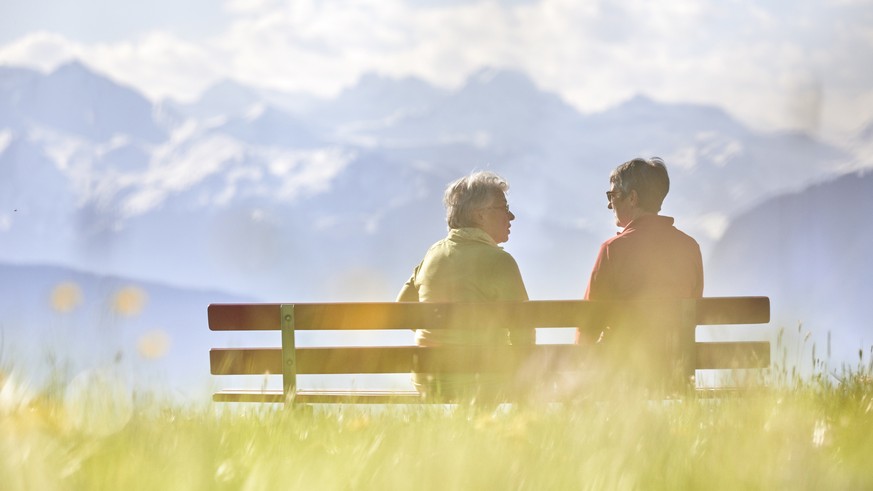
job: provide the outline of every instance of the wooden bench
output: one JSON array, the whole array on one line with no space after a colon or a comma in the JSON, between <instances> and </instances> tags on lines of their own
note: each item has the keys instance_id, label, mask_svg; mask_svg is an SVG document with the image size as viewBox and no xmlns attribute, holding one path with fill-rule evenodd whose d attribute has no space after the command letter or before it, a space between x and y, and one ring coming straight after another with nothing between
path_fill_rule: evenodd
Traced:
<instances>
[{"instance_id":1,"label":"wooden bench","mask_svg":"<svg viewBox=\"0 0 873 491\"><path fill-rule=\"evenodd\" d=\"M590 355L590 347L572 344L540 344L528 348L509 346L485 347L420 347L414 346L296 347L297 331L431 329L438 328L448 320L459 317L477 326L477 319L504 320L509 324L541 328L574 327L596 330L627 312L637 312L645 319L654 310L666 315L675 326L677 354L683 356L689 373L702 369L766 368L770 366L770 343L765 341L721 342L697 342L695 336L696 327L702 325L762 324L770 321L770 305L768 297L718 297L689 300L627 303L577 300L476 303L397 303L211 304L208 308L209 329L213 331L281 331L281 346L257 348L215 348L210 351L211 374L216 375L282 375L282 390L221 390L212 395L215 402L324 403L411 403L428 402L415 390L376 391L343 389L299 390L297 376L307 374L409 374L416 365L419 372L474 373L511 369L523 366L526 360L562 360L561 367L578 366Z\"/></svg>"}]
</instances>

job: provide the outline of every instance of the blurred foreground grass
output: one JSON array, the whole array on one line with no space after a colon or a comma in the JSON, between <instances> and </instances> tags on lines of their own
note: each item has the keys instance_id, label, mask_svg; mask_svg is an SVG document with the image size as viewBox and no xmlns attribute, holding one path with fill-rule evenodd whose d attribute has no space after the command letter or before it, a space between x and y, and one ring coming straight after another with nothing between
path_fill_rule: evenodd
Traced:
<instances>
[{"instance_id":1,"label":"blurred foreground grass","mask_svg":"<svg viewBox=\"0 0 873 491\"><path fill-rule=\"evenodd\" d=\"M96 384L104 393L83 400L47 394L28 395L10 376L0 381L0 488L5 490L228 489L260 490L295 489L873 489L873 383L866 369L841 377L814 377L739 397L656 401L610 396L596 402L479 411L454 407L321 407L286 410L279 407L218 405L180 406L140 397L118 401L106 381Z\"/></svg>"}]
</instances>

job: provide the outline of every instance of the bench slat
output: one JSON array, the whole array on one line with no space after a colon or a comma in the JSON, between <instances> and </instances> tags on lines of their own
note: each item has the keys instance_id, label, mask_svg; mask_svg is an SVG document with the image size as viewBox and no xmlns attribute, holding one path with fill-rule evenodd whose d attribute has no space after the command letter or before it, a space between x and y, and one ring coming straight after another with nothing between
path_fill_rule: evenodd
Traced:
<instances>
[{"instance_id":1,"label":"bench slat","mask_svg":"<svg viewBox=\"0 0 873 491\"><path fill-rule=\"evenodd\" d=\"M536 345L532 354L509 346L486 347L476 346L429 348L410 346L364 347L297 348L297 374L307 375L316 374L363 374L408 373L413 371L417 361L420 372L479 372L485 367L491 370L505 370L520 365L522 357L530 356L530 360L562 360L577 367L583 358L584 348L576 345ZM210 350L211 374L216 375L257 375L281 373L282 359L280 348L224 348Z\"/></svg>"},{"instance_id":2,"label":"bench slat","mask_svg":"<svg viewBox=\"0 0 873 491\"><path fill-rule=\"evenodd\" d=\"M697 325L761 324L770 323L770 301L768 297L712 297L697 299Z\"/></svg>"},{"instance_id":3,"label":"bench slat","mask_svg":"<svg viewBox=\"0 0 873 491\"><path fill-rule=\"evenodd\" d=\"M213 393L212 399L216 402L257 402L280 403L284 402L284 397L281 390L223 390Z\"/></svg>"},{"instance_id":4,"label":"bench slat","mask_svg":"<svg viewBox=\"0 0 873 491\"><path fill-rule=\"evenodd\" d=\"M466 372L480 371L482 367L492 367L497 370L517 366L527 353L511 347L465 347L427 348L411 346L393 346L389 347L359 347L297 348L297 374L360 374L409 373L413 371L414 358L418 357L419 371ZM742 342L696 343L696 369L767 368L770 363L770 343L765 341ZM226 348L210 350L211 374L216 375L248 375L281 374L282 362L281 348L250 348L244 349ZM529 361L544 367L559 361L570 366L579 366L586 354L585 347L574 345L536 345Z\"/></svg>"},{"instance_id":5,"label":"bench slat","mask_svg":"<svg viewBox=\"0 0 873 491\"><path fill-rule=\"evenodd\" d=\"M370 404L382 404L395 403L412 404L425 402L417 391L411 390L358 390L354 389L314 390L297 390L295 401L299 403L347 403ZM284 403L284 397L281 390L226 390L213 393L213 402L251 402Z\"/></svg>"},{"instance_id":6,"label":"bench slat","mask_svg":"<svg viewBox=\"0 0 873 491\"><path fill-rule=\"evenodd\" d=\"M564 327L583 326L609 317L611 312L627 312L627 303L568 300L562 301L497 302L485 303L418 303L386 302L294 304L295 330L406 329L438 328L454 316L469 319L470 325L477 325L477 319L505 319L505 323L518 322L523 326L536 327ZM714 297L697 300L697 325L767 323L770 319L770 306L768 297ZM280 330L280 304L212 304L208 306L209 328L214 331L260 330ZM636 302L635 308L643 312L650 310L664 310L666 300Z\"/></svg>"},{"instance_id":7,"label":"bench slat","mask_svg":"<svg viewBox=\"0 0 873 491\"><path fill-rule=\"evenodd\" d=\"M523 325L543 327L570 327L587 323L590 319L605 311L606 305L593 302L571 301L534 301L521 303L511 302L467 303L411 303L397 302L294 304L295 330L357 330L428 329L439 328L452 318L463 318L472 325L484 322L519 322ZM239 330L280 330L280 304L211 304L208 308L209 328L214 331Z\"/></svg>"},{"instance_id":8,"label":"bench slat","mask_svg":"<svg viewBox=\"0 0 873 491\"><path fill-rule=\"evenodd\" d=\"M364 390L352 389L310 390L298 390L295 399L295 403L324 404L336 403L349 404L420 404L432 402L423 398L419 392L412 390ZM223 390L213 394L213 402L261 403L285 403L283 392L279 390ZM699 387L695 389L696 397L701 398L716 398L744 396L763 390L763 387ZM556 401L561 399L556 396Z\"/></svg>"}]
</instances>

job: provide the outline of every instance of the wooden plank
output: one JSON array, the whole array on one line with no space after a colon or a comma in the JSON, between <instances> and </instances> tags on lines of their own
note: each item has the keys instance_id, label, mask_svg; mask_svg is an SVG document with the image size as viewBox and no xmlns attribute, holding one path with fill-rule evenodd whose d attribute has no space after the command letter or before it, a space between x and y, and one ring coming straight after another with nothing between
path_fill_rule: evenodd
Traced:
<instances>
[{"instance_id":1,"label":"wooden plank","mask_svg":"<svg viewBox=\"0 0 873 491\"><path fill-rule=\"evenodd\" d=\"M420 348L414 347L398 346L400 347L383 347L375 348L375 352L371 353L372 348L341 347L335 348L302 348L298 350L299 374L346 374L355 373L368 374L391 373L410 373L413 368L413 358Z\"/></svg>"},{"instance_id":2,"label":"wooden plank","mask_svg":"<svg viewBox=\"0 0 873 491\"><path fill-rule=\"evenodd\" d=\"M365 391L353 389L336 389L332 390L300 390L295 397L295 403L314 404L410 404L447 403L444 401L422 398L419 392L412 390L371 390ZM213 402L259 403L284 403L284 396L280 390L223 390L213 394ZM699 387L695 389L696 397L701 398L747 397L752 394L766 394L766 388L758 386L741 387L731 386L729 387ZM555 402L562 400L556 396Z\"/></svg>"},{"instance_id":3,"label":"wooden plank","mask_svg":"<svg viewBox=\"0 0 873 491\"><path fill-rule=\"evenodd\" d=\"M508 370L521 365L523 359L539 367L580 367L588 353L584 346L570 345L538 345L529 351L512 347L455 347L429 348L412 346L297 348L297 374L355 374L410 373L417 367L419 372L467 372ZM741 342L701 343L696 345L696 369L764 368L770 365L770 346L768 342ZM210 365L212 375L257 375L282 373L282 357L280 348L226 348L210 350Z\"/></svg>"},{"instance_id":4,"label":"wooden plank","mask_svg":"<svg viewBox=\"0 0 873 491\"><path fill-rule=\"evenodd\" d=\"M212 375L225 375L282 374L282 363L281 348L215 348L210 350L210 367Z\"/></svg>"},{"instance_id":5,"label":"wooden plank","mask_svg":"<svg viewBox=\"0 0 873 491\"><path fill-rule=\"evenodd\" d=\"M445 304L405 303L356 303L334 304L301 304L297 305L298 319L298 328L302 330L338 330L361 329L406 329L427 328L435 324L450 314L452 306Z\"/></svg>"},{"instance_id":6,"label":"wooden plank","mask_svg":"<svg viewBox=\"0 0 873 491\"><path fill-rule=\"evenodd\" d=\"M224 390L213 393L212 400L218 402L248 402L271 403L284 403L284 394L279 390L262 391L258 390Z\"/></svg>"},{"instance_id":7,"label":"wooden plank","mask_svg":"<svg viewBox=\"0 0 873 491\"><path fill-rule=\"evenodd\" d=\"M471 303L368 302L364 303L295 303L295 330L356 330L429 329L440 328L453 319L461 318L471 325L500 322L525 327L569 327L582 326L597 318L601 318L617 306L626 308L626 304L576 300L561 301L495 302ZM280 304L266 304L212 304L208 306L208 320L210 331L280 330Z\"/></svg>"},{"instance_id":8,"label":"wooden plank","mask_svg":"<svg viewBox=\"0 0 873 491\"><path fill-rule=\"evenodd\" d=\"M209 329L213 331L237 331L260 330L280 330L280 304L210 304L207 309L207 313Z\"/></svg>"},{"instance_id":9,"label":"wooden plank","mask_svg":"<svg viewBox=\"0 0 873 491\"><path fill-rule=\"evenodd\" d=\"M602 323L611 316L635 313L644 317L646 312L667 312L682 301L651 300L630 303L571 300L551 301L469 303L410 303L388 302L353 303L307 303L295 304L295 329L300 330L400 329L436 329L457 318L462 318L472 326L489 321L524 327L571 327ZM768 323L771 316L768 297L711 297L697 300L697 325ZM209 328L214 331L243 330L280 330L280 304L211 304L208 308Z\"/></svg>"},{"instance_id":10,"label":"wooden plank","mask_svg":"<svg viewBox=\"0 0 873 491\"><path fill-rule=\"evenodd\" d=\"M406 404L419 404L430 401L424 400L419 392L412 390L385 391L337 390L326 390L320 391L300 390L297 394L294 402L305 403L331 403L374 404L393 404L397 403Z\"/></svg>"},{"instance_id":11,"label":"wooden plank","mask_svg":"<svg viewBox=\"0 0 873 491\"><path fill-rule=\"evenodd\" d=\"M585 324L593 316L604 310L604 305L595 302L573 301L531 301L525 302L441 303L396 302L372 303L295 304L297 330L406 329L439 329L460 319L468 325L497 324L521 327L569 327Z\"/></svg>"},{"instance_id":12,"label":"wooden plank","mask_svg":"<svg viewBox=\"0 0 873 491\"><path fill-rule=\"evenodd\" d=\"M532 301L528 302L446 303L388 302L348 303L305 303L295 304L295 330L355 330L430 329L439 328L454 319L461 318L471 325L499 322L530 327L572 327L588 323L592 318L603 315L611 305L605 302L577 301ZM208 320L210 331L280 330L280 304L266 304L212 304L208 306Z\"/></svg>"},{"instance_id":13,"label":"wooden plank","mask_svg":"<svg viewBox=\"0 0 873 491\"><path fill-rule=\"evenodd\" d=\"M491 304L454 304L436 303L367 302L363 303L295 303L295 330L328 330L379 329L383 330L400 329L432 328L455 316L466 316L473 318L480 316L502 316L511 317L511 312L506 312L507 308L518 308L518 304L511 302ZM280 304L210 304L207 310L210 330L217 331L240 330L280 330Z\"/></svg>"},{"instance_id":14,"label":"wooden plank","mask_svg":"<svg viewBox=\"0 0 873 491\"><path fill-rule=\"evenodd\" d=\"M297 348L297 373L309 375L316 374L357 374L410 373L417 367L419 372L469 372L509 370L520 365L524 357L528 363L552 365L559 361L577 366L583 359L584 347L573 345L537 345L532 351L509 346L487 347L480 346L429 348L412 346ZM248 375L281 374L282 357L280 348L224 348L210 350L210 365L212 375Z\"/></svg>"},{"instance_id":15,"label":"wooden plank","mask_svg":"<svg viewBox=\"0 0 873 491\"><path fill-rule=\"evenodd\" d=\"M386 390L374 390L336 389L334 390L299 390L295 397L295 403L334 403L357 404L386 404L393 403L416 404L426 402L417 391L403 390L394 391ZM223 390L213 394L213 402L242 402L273 403L284 403L285 401L282 391L276 390Z\"/></svg>"},{"instance_id":16,"label":"wooden plank","mask_svg":"<svg viewBox=\"0 0 873 491\"><path fill-rule=\"evenodd\" d=\"M757 324L762 324L770 322L770 302L768 297L711 297L697 300L697 325Z\"/></svg>"}]
</instances>

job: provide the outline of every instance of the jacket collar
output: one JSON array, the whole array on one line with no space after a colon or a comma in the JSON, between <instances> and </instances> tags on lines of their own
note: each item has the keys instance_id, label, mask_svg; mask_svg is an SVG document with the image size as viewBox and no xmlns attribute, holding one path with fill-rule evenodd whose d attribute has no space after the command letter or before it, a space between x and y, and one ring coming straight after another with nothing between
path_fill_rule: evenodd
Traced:
<instances>
[{"instance_id":1,"label":"jacket collar","mask_svg":"<svg viewBox=\"0 0 873 491\"><path fill-rule=\"evenodd\" d=\"M619 235L635 230L661 226L672 226L674 222L674 218L672 217L653 214L646 214L633 220L621 231L616 234Z\"/></svg>"},{"instance_id":2,"label":"jacket collar","mask_svg":"<svg viewBox=\"0 0 873 491\"><path fill-rule=\"evenodd\" d=\"M471 227L466 227L464 228L450 229L449 234L449 238L454 240L480 242L497 247L499 247L495 241L485 232L479 228Z\"/></svg>"}]
</instances>

